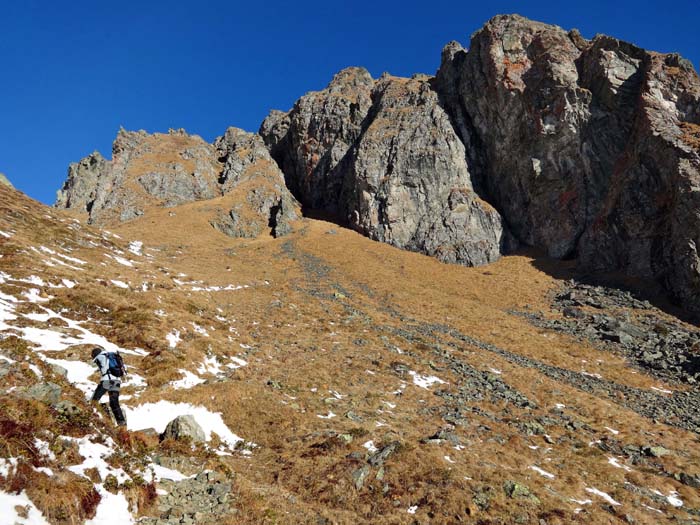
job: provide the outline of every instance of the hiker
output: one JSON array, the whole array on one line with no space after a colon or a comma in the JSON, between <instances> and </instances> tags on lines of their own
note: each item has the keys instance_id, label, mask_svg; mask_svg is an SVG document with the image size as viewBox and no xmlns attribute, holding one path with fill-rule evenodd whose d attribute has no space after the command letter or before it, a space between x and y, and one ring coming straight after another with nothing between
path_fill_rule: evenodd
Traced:
<instances>
[{"instance_id":1,"label":"hiker","mask_svg":"<svg viewBox=\"0 0 700 525\"><path fill-rule=\"evenodd\" d=\"M109 398L109 404L118 426L126 426L126 422L123 413L119 404L119 396L121 384L121 378L125 375L126 370L120 355L116 352L109 352L100 347L95 347L92 351L92 360L97 366L101 375L100 380L94 393L91 400L97 403L107 391Z\"/></svg>"}]
</instances>

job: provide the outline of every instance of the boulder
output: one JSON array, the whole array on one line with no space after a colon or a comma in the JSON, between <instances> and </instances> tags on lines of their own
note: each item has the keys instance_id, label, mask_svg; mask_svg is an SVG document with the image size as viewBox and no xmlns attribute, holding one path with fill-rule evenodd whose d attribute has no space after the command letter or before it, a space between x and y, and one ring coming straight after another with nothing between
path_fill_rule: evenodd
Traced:
<instances>
[{"instance_id":1,"label":"boulder","mask_svg":"<svg viewBox=\"0 0 700 525\"><path fill-rule=\"evenodd\" d=\"M56 405L61 399L62 390L60 386L51 382L47 382L43 383L37 383L28 388L23 394L26 397L41 401L50 405Z\"/></svg>"},{"instance_id":2,"label":"boulder","mask_svg":"<svg viewBox=\"0 0 700 525\"><path fill-rule=\"evenodd\" d=\"M189 439L193 442L206 442L206 437L204 431L192 415L181 415L169 422L162 436L164 440L169 438L177 440Z\"/></svg>"}]
</instances>

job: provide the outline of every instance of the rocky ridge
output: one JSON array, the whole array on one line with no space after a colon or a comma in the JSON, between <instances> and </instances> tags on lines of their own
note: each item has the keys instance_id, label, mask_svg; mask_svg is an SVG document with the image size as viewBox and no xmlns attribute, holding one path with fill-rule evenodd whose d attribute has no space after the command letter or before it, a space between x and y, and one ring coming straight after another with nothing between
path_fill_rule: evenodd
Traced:
<instances>
[{"instance_id":1,"label":"rocky ridge","mask_svg":"<svg viewBox=\"0 0 700 525\"><path fill-rule=\"evenodd\" d=\"M417 75L409 79L385 75L375 81L364 68L347 68L336 75L325 89L304 95L289 112L272 111L258 130L270 156L253 135L245 135L250 144L231 156L221 148L226 138L210 146L200 139L179 134L186 147L170 145L171 155L159 168L124 178L142 162L141 148L152 140L142 133L119 132L110 162L95 154L72 166L56 205L87 211L93 221L128 220L144 212L132 197L145 192L150 200L165 206L220 196L240 181L241 162L264 163L275 186L274 198L249 195L244 199L273 225L279 219L286 223L297 213L282 180L307 211L322 211L371 238L447 261L471 266L489 263L520 245L538 248L555 258L575 259L582 271L614 272L659 283L671 297L690 310L700 311L700 96L700 80L690 63L676 54L658 54L602 34L588 41L580 33L510 15L498 15L473 35L468 51L455 41L445 47L436 76ZM232 208L210 220L214 227L230 235L257 236L264 228L253 227ZM174 150L187 157L171 159ZM271 167L270 157L275 160L281 172Z\"/></svg>"},{"instance_id":2,"label":"rocky ridge","mask_svg":"<svg viewBox=\"0 0 700 525\"><path fill-rule=\"evenodd\" d=\"M187 203L225 198L212 217L209 222L220 231L231 236L253 237L268 229L275 236L291 230L290 222L298 218L298 205L286 188L282 174L270 157L259 136L230 127L212 146L196 135L190 135L181 130L172 130L167 134L149 134L143 131L135 132L120 130L113 144L112 160L107 160L97 151L69 167L67 179L58 194L55 206L88 214L90 222L100 225L131 220L144 215L150 207L175 207Z\"/></svg>"}]
</instances>

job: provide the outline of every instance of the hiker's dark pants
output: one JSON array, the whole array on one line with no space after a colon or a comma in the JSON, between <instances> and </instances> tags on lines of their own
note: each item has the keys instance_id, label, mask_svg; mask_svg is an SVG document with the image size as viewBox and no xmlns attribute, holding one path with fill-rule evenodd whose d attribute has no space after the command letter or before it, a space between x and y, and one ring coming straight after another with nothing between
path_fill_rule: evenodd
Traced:
<instances>
[{"instance_id":1,"label":"hiker's dark pants","mask_svg":"<svg viewBox=\"0 0 700 525\"><path fill-rule=\"evenodd\" d=\"M98 402L107 391L108 395L110 408L116 420L118 425L124 425L126 422L119 403L119 385L109 381L101 381L98 385L92 397L92 400Z\"/></svg>"}]
</instances>

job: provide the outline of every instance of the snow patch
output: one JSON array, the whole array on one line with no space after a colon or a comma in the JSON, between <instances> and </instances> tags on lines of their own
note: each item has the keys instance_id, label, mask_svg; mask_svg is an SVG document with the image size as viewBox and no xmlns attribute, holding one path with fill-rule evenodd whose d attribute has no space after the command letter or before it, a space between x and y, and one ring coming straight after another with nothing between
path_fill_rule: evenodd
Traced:
<instances>
[{"instance_id":1,"label":"snow patch","mask_svg":"<svg viewBox=\"0 0 700 525\"><path fill-rule=\"evenodd\" d=\"M128 250L135 255L142 255L143 242L139 241L133 241L128 245Z\"/></svg>"},{"instance_id":2,"label":"snow patch","mask_svg":"<svg viewBox=\"0 0 700 525\"><path fill-rule=\"evenodd\" d=\"M70 466L67 469L83 477L88 477L85 473L86 470L96 468L103 480L110 474L114 476L120 484L130 479L123 469L111 467L104 459L110 456L115 452L115 445L111 438L107 438L106 444L96 443L90 440L96 437L89 435L81 438L63 437L63 439L75 442L78 446L80 455L85 459L82 464Z\"/></svg>"},{"instance_id":3,"label":"snow patch","mask_svg":"<svg viewBox=\"0 0 700 525\"><path fill-rule=\"evenodd\" d=\"M422 388L427 389L434 384L446 384L446 382L435 376L425 376L421 375L414 371L410 371L409 373L413 378L413 383L418 386Z\"/></svg>"},{"instance_id":4,"label":"snow patch","mask_svg":"<svg viewBox=\"0 0 700 525\"><path fill-rule=\"evenodd\" d=\"M624 470L628 472L632 472L632 469L626 465L620 464L618 459L614 457L608 457L608 463L616 468L619 468Z\"/></svg>"},{"instance_id":5,"label":"snow patch","mask_svg":"<svg viewBox=\"0 0 700 525\"><path fill-rule=\"evenodd\" d=\"M363 447L367 449L370 453L374 453L378 451L378 449L375 445L372 439L363 444Z\"/></svg>"},{"instance_id":6,"label":"snow patch","mask_svg":"<svg viewBox=\"0 0 700 525\"><path fill-rule=\"evenodd\" d=\"M43 515L28 497L24 490L19 494L8 494L0 489L0 516L4 516L3 523L26 525L49 525ZM17 511L17 507L24 508L27 518L21 517Z\"/></svg>"},{"instance_id":7,"label":"snow patch","mask_svg":"<svg viewBox=\"0 0 700 525\"><path fill-rule=\"evenodd\" d=\"M50 364L58 365L67 371L67 380L83 392L86 396L90 396L94 392L96 385L95 381L89 379L90 376L97 371L96 367L81 361L72 361L50 358L42 356L44 361Z\"/></svg>"},{"instance_id":8,"label":"snow patch","mask_svg":"<svg viewBox=\"0 0 700 525\"><path fill-rule=\"evenodd\" d=\"M129 505L123 493L113 494L105 489L102 484L96 484L95 488L102 498L97 508L96 514L94 518L85 522L85 525L126 525L135 523L134 519L129 510Z\"/></svg>"},{"instance_id":9,"label":"snow patch","mask_svg":"<svg viewBox=\"0 0 700 525\"><path fill-rule=\"evenodd\" d=\"M153 481L159 481L162 479L166 479L174 481L180 481L192 478L193 476L187 476L176 470L168 468L153 463L148 466L152 469L153 473Z\"/></svg>"},{"instance_id":10,"label":"snow patch","mask_svg":"<svg viewBox=\"0 0 700 525\"><path fill-rule=\"evenodd\" d=\"M613 506L618 506L622 504L615 500L608 494L593 487L585 487L585 491L600 497Z\"/></svg>"},{"instance_id":11,"label":"snow patch","mask_svg":"<svg viewBox=\"0 0 700 525\"><path fill-rule=\"evenodd\" d=\"M534 465L530 466L529 469L538 473L544 477L551 479L555 479L555 475L548 472Z\"/></svg>"},{"instance_id":12,"label":"snow patch","mask_svg":"<svg viewBox=\"0 0 700 525\"><path fill-rule=\"evenodd\" d=\"M183 378L179 380L170 382L170 387L177 389L188 389L192 388L197 385L205 382L206 381L193 373L183 369L180 369L179 372L183 374Z\"/></svg>"},{"instance_id":13,"label":"snow patch","mask_svg":"<svg viewBox=\"0 0 700 525\"><path fill-rule=\"evenodd\" d=\"M169 422L181 415L192 415L203 430L207 441L211 439L212 432L216 433L224 443L233 448L237 443L241 442L242 438L234 434L223 421L220 413L214 413L201 406L195 406L188 403L175 403L168 401L162 400L155 403L148 403L131 408L132 407L123 406L127 419L127 429L132 430L141 430L153 427L158 433L162 433Z\"/></svg>"},{"instance_id":14,"label":"snow patch","mask_svg":"<svg viewBox=\"0 0 700 525\"><path fill-rule=\"evenodd\" d=\"M170 348L175 348L179 342L181 342L180 334L179 330L174 330L165 336L169 344Z\"/></svg>"}]
</instances>

